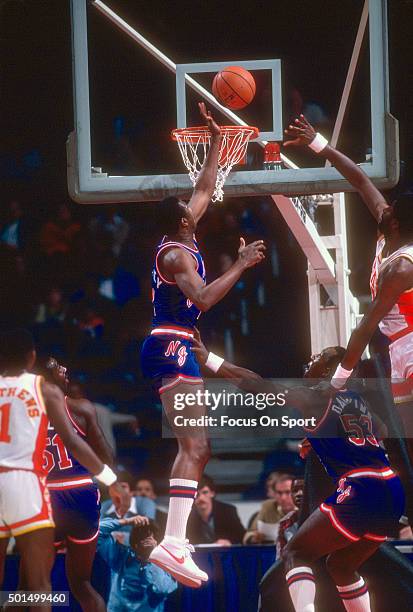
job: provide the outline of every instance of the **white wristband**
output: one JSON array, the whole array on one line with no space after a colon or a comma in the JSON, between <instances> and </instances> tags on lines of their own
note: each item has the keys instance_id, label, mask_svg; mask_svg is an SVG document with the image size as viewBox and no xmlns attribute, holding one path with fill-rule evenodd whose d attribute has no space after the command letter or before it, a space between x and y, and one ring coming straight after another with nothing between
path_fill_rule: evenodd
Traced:
<instances>
[{"instance_id":1,"label":"white wristband","mask_svg":"<svg viewBox=\"0 0 413 612\"><path fill-rule=\"evenodd\" d=\"M339 364L335 372L332 377L331 381L331 385L336 389L340 389L345 386L347 380L353 372L353 369L347 370Z\"/></svg>"},{"instance_id":2,"label":"white wristband","mask_svg":"<svg viewBox=\"0 0 413 612\"><path fill-rule=\"evenodd\" d=\"M95 475L95 478L99 481L108 486L112 485L117 479L116 475L110 467L106 464L104 464L104 468L103 469L100 473Z\"/></svg>"},{"instance_id":3,"label":"white wristband","mask_svg":"<svg viewBox=\"0 0 413 612\"><path fill-rule=\"evenodd\" d=\"M209 352L205 365L207 367L215 373L217 372L224 361L224 359L218 356L211 352Z\"/></svg>"},{"instance_id":4,"label":"white wristband","mask_svg":"<svg viewBox=\"0 0 413 612\"><path fill-rule=\"evenodd\" d=\"M322 151L328 144L328 140L323 136L319 133L317 133L315 137L312 141L308 146L315 152L318 153Z\"/></svg>"}]
</instances>

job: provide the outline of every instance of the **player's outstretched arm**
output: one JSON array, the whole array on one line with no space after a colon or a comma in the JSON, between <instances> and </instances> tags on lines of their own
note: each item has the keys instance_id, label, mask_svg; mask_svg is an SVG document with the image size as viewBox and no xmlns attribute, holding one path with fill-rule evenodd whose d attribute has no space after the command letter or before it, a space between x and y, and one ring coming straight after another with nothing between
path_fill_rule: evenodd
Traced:
<instances>
[{"instance_id":1,"label":"player's outstretched arm","mask_svg":"<svg viewBox=\"0 0 413 612\"><path fill-rule=\"evenodd\" d=\"M111 492L114 497L118 499L119 505L126 512L129 507L130 501L124 491L116 481L116 477L108 466L104 464L86 442L79 436L74 431L73 427L68 418L64 405L64 395L56 385L43 381L41 387L46 407L47 415L51 423L61 438L63 443L67 448L74 455L77 460L102 482L110 486ZM107 478L108 472L110 476L110 483Z\"/></svg>"},{"instance_id":2,"label":"player's outstretched arm","mask_svg":"<svg viewBox=\"0 0 413 612\"><path fill-rule=\"evenodd\" d=\"M330 145L326 144L317 154L321 157L328 159L336 168L352 185L360 195L377 222L380 222L383 212L389 205L381 193L374 185L368 176L348 157ZM314 129L304 116L300 115L285 131L286 137L289 139L284 142L284 147L295 146L310 146L318 136Z\"/></svg>"},{"instance_id":3,"label":"player's outstretched arm","mask_svg":"<svg viewBox=\"0 0 413 612\"><path fill-rule=\"evenodd\" d=\"M272 379L263 379L260 375L253 371L236 365L208 351L202 341L199 331L196 329L194 333L191 349L196 355L199 363L204 366L219 377L223 379L233 380L234 384L245 391L253 393L261 393L284 394L288 387L288 397L289 403L297 409L305 416L319 416L322 412L330 393L329 389L312 389L308 386L303 386L299 384L286 385L284 380L281 385Z\"/></svg>"},{"instance_id":4,"label":"player's outstretched arm","mask_svg":"<svg viewBox=\"0 0 413 612\"><path fill-rule=\"evenodd\" d=\"M346 352L342 360L341 365L345 370L350 371L356 366L379 323L383 318L391 309L397 301L400 295L413 286L413 267L412 263L405 259L399 258L387 267L385 273L380 281L377 294L357 328L352 333L347 348ZM337 376L337 385L339 385L339 377Z\"/></svg>"},{"instance_id":5,"label":"player's outstretched arm","mask_svg":"<svg viewBox=\"0 0 413 612\"><path fill-rule=\"evenodd\" d=\"M210 111L207 111L204 103L199 103L199 107L200 113L204 121L207 125L211 134L210 148L204 164L202 168L196 184L191 198L188 205L192 210L196 223L202 217L206 210L210 201L215 188L217 174L218 162L221 139L221 132L219 127L216 123L211 115Z\"/></svg>"},{"instance_id":6,"label":"player's outstretched arm","mask_svg":"<svg viewBox=\"0 0 413 612\"><path fill-rule=\"evenodd\" d=\"M73 453L77 460L89 470L93 474L98 474L102 471L104 466L102 461L98 458L93 450L75 433L64 408L64 398L63 394L57 386L44 381L42 384L42 390L46 406L47 414L51 423L56 430L68 450Z\"/></svg>"},{"instance_id":7,"label":"player's outstretched arm","mask_svg":"<svg viewBox=\"0 0 413 612\"><path fill-rule=\"evenodd\" d=\"M96 409L92 402L86 399L83 399L78 401L70 406L74 415L81 414L81 415L86 423L86 440L87 442L102 462L111 466L114 466L114 458L112 450L104 435L102 430L99 425L97 418Z\"/></svg>"},{"instance_id":8,"label":"player's outstretched arm","mask_svg":"<svg viewBox=\"0 0 413 612\"><path fill-rule=\"evenodd\" d=\"M245 246L245 241L241 237L238 258L234 264L221 276L208 285L204 285L195 268L193 258L182 248L171 249L167 252L163 260L163 267L169 278L174 280L186 297L202 311L207 311L224 297L236 283L244 271L262 261L265 257L264 252L266 247L261 239Z\"/></svg>"}]
</instances>

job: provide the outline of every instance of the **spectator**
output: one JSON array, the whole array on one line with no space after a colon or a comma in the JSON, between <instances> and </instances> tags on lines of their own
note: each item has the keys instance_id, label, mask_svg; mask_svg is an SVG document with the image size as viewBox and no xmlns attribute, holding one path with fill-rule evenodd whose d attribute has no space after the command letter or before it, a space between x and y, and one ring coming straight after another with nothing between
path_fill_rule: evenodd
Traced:
<instances>
[{"instance_id":1,"label":"spectator","mask_svg":"<svg viewBox=\"0 0 413 612\"><path fill-rule=\"evenodd\" d=\"M41 249L48 257L53 256L58 254L63 255L67 255L71 250L75 239L81 228L80 224L73 220L70 208L65 203L59 206L55 220L50 220L45 223L41 229L40 234L40 243Z\"/></svg>"},{"instance_id":2,"label":"spectator","mask_svg":"<svg viewBox=\"0 0 413 612\"><path fill-rule=\"evenodd\" d=\"M274 484L277 479L283 474L279 473L281 472L273 471L266 477L265 483L266 497L269 499L274 499L275 497ZM259 511L255 511L251 516L248 521L247 528L248 531L253 529L253 525L256 525L256 521Z\"/></svg>"},{"instance_id":3,"label":"spectator","mask_svg":"<svg viewBox=\"0 0 413 612\"><path fill-rule=\"evenodd\" d=\"M245 535L243 542L246 544L254 544L258 543L276 541L280 519L296 507L292 498L291 490L293 477L287 474L281 474L278 479L274 481L273 487L274 491L274 498L264 501L258 514L250 529Z\"/></svg>"},{"instance_id":4,"label":"spectator","mask_svg":"<svg viewBox=\"0 0 413 612\"><path fill-rule=\"evenodd\" d=\"M293 500L296 507L287 514L280 520L278 536L276 544L277 554L277 558L280 558L283 548L298 530L298 518L303 498L304 480L301 478L297 478L293 480L291 492Z\"/></svg>"},{"instance_id":5,"label":"spectator","mask_svg":"<svg viewBox=\"0 0 413 612\"><path fill-rule=\"evenodd\" d=\"M129 224L124 219L120 213L114 208L110 207L105 209L98 215L92 218L89 224L89 229L96 244L109 238L110 246L112 252L114 256L119 257L123 246L128 236L130 228Z\"/></svg>"},{"instance_id":6,"label":"spectator","mask_svg":"<svg viewBox=\"0 0 413 612\"><path fill-rule=\"evenodd\" d=\"M52 285L47 291L42 302L38 304L35 316L35 323L39 325L45 325L62 324L65 319L67 308L62 289L57 285Z\"/></svg>"},{"instance_id":7,"label":"spectator","mask_svg":"<svg viewBox=\"0 0 413 612\"><path fill-rule=\"evenodd\" d=\"M274 471L268 475L265 482L266 496L269 499L274 499L276 495L274 488L275 484L275 483L282 475L280 472Z\"/></svg>"},{"instance_id":8,"label":"spectator","mask_svg":"<svg viewBox=\"0 0 413 612\"><path fill-rule=\"evenodd\" d=\"M101 258L99 264L99 293L103 296L111 300L120 306L124 306L130 299L137 298L140 294L140 289L138 279L131 273L119 265L115 257L110 253L106 253Z\"/></svg>"},{"instance_id":9,"label":"spectator","mask_svg":"<svg viewBox=\"0 0 413 612\"><path fill-rule=\"evenodd\" d=\"M163 612L165 600L169 594L176 590L178 584L170 575L147 560L159 540L158 532L156 524L141 516L131 518L121 519L104 518L100 523L97 551L110 568L112 572L111 586L107 610L111 612ZM130 545L126 546L121 544L113 538L113 532L125 526L131 527Z\"/></svg>"},{"instance_id":10,"label":"spectator","mask_svg":"<svg viewBox=\"0 0 413 612\"><path fill-rule=\"evenodd\" d=\"M137 480L135 487L135 491L136 495L141 495L139 496L147 497L155 501L156 497L154 486L151 480L145 478L141 478Z\"/></svg>"},{"instance_id":11,"label":"spectator","mask_svg":"<svg viewBox=\"0 0 413 612\"><path fill-rule=\"evenodd\" d=\"M0 226L0 243L4 244L13 249L17 250L21 250L24 248L27 237L25 232L24 213L23 209L19 201L15 199L12 199L9 204L4 223Z\"/></svg>"},{"instance_id":12,"label":"spectator","mask_svg":"<svg viewBox=\"0 0 413 612\"><path fill-rule=\"evenodd\" d=\"M136 482L135 489L136 496L147 497L152 500L156 503L157 496L156 495L153 483L152 481L146 478L141 478ZM156 517L155 521L159 528L162 536L166 528L167 514L167 508L160 507L157 503L156 508Z\"/></svg>"},{"instance_id":13,"label":"spectator","mask_svg":"<svg viewBox=\"0 0 413 612\"><path fill-rule=\"evenodd\" d=\"M242 525L236 509L233 505L221 502L215 499L216 490L213 480L205 474L200 480L198 487L198 492L189 518L187 531L189 540L194 544L203 544L208 543L225 546L233 544L241 544L245 531Z\"/></svg>"},{"instance_id":14,"label":"spectator","mask_svg":"<svg viewBox=\"0 0 413 612\"><path fill-rule=\"evenodd\" d=\"M128 494L130 501L130 505L128 510L123 516L118 513L117 501L111 499L103 501L101 508L101 517L104 518L108 517L115 518L128 518L134 515L140 515L145 516L151 519L155 518L156 507L154 501L146 497L134 495L133 496L131 487L132 477L128 472L124 471L118 474L118 481L122 487Z\"/></svg>"}]
</instances>

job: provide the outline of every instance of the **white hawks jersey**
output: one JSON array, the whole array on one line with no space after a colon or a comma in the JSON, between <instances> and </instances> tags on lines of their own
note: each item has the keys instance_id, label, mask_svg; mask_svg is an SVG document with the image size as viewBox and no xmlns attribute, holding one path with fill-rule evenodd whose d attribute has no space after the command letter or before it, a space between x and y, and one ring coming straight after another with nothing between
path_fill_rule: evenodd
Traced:
<instances>
[{"instance_id":1,"label":"white hawks jersey","mask_svg":"<svg viewBox=\"0 0 413 612\"><path fill-rule=\"evenodd\" d=\"M28 470L43 475L43 457L46 444L48 421L44 402L41 390L41 377L26 372L19 376L7 377L0 376L0 468Z\"/></svg>"},{"instance_id":2,"label":"white hawks jersey","mask_svg":"<svg viewBox=\"0 0 413 612\"><path fill-rule=\"evenodd\" d=\"M390 310L379 323L380 330L392 341L413 331L413 284L412 287L400 295L397 301ZM385 239L381 237L378 241L370 279L370 287L373 300L377 295L379 276L389 264L400 258L405 258L409 260L413 263L413 244L402 246L387 257L383 257L382 253L385 245Z\"/></svg>"}]
</instances>

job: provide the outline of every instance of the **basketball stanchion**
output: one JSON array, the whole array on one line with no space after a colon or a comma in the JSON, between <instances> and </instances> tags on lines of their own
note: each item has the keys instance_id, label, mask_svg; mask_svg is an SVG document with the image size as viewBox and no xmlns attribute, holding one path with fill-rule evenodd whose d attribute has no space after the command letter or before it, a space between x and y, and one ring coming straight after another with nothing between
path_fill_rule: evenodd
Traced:
<instances>
[{"instance_id":1,"label":"basketball stanchion","mask_svg":"<svg viewBox=\"0 0 413 612\"><path fill-rule=\"evenodd\" d=\"M233 166L244 162L248 143L258 137L259 131L255 126L221 126L222 141L220 146L216 187L211 201L222 201L224 195L223 186ZM209 150L211 135L207 126L174 129L171 134L172 140L176 141L193 185L195 186Z\"/></svg>"}]
</instances>

